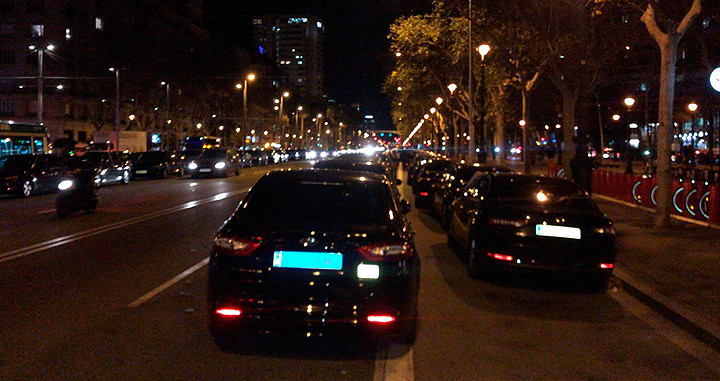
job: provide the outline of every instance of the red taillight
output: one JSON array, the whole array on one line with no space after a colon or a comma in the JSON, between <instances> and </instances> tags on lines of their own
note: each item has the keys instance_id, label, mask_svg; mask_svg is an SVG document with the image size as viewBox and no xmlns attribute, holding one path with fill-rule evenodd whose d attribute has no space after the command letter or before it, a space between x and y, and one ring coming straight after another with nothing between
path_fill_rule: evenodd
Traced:
<instances>
[{"instance_id":1,"label":"red taillight","mask_svg":"<svg viewBox=\"0 0 720 381\"><path fill-rule=\"evenodd\" d=\"M501 226L515 227L517 228L526 226L528 223L528 219L516 219L494 218L490 218L489 223L490 225Z\"/></svg>"},{"instance_id":2,"label":"red taillight","mask_svg":"<svg viewBox=\"0 0 720 381\"><path fill-rule=\"evenodd\" d=\"M513 261L514 258L513 257L509 255L505 255L497 253L492 253L488 252L487 255L497 260L508 261Z\"/></svg>"},{"instance_id":3,"label":"red taillight","mask_svg":"<svg viewBox=\"0 0 720 381\"><path fill-rule=\"evenodd\" d=\"M614 264L610 263L600 263L600 268L603 269L612 269L614 268Z\"/></svg>"},{"instance_id":4,"label":"red taillight","mask_svg":"<svg viewBox=\"0 0 720 381\"><path fill-rule=\"evenodd\" d=\"M259 243L246 239L220 236L214 239L214 247L217 252L225 255L234 256L248 256L259 247Z\"/></svg>"},{"instance_id":5,"label":"red taillight","mask_svg":"<svg viewBox=\"0 0 720 381\"><path fill-rule=\"evenodd\" d=\"M413 248L409 243L402 241L396 242L385 242L363 246L358 248L358 252L366 259L370 261L378 261L382 262L402 260L410 257L414 252Z\"/></svg>"},{"instance_id":6,"label":"red taillight","mask_svg":"<svg viewBox=\"0 0 720 381\"><path fill-rule=\"evenodd\" d=\"M419 195L424 197L428 196L428 192L420 192Z\"/></svg>"},{"instance_id":7,"label":"red taillight","mask_svg":"<svg viewBox=\"0 0 720 381\"><path fill-rule=\"evenodd\" d=\"M370 315L367 317L367 321L371 323L384 324L386 324L391 323L395 321L395 317L390 315Z\"/></svg>"},{"instance_id":8,"label":"red taillight","mask_svg":"<svg viewBox=\"0 0 720 381\"><path fill-rule=\"evenodd\" d=\"M224 316L232 317L235 316L239 316L242 314L242 310L235 308L219 308L221 309L216 309L216 314Z\"/></svg>"}]
</instances>

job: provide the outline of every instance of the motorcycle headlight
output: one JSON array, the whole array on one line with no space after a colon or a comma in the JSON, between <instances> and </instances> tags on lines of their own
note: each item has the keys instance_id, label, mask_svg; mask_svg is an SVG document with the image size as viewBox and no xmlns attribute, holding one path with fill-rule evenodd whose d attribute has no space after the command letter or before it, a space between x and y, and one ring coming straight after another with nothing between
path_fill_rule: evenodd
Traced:
<instances>
[{"instance_id":1,"label":"motorcycle headlight","mask_svg":"<svg viewBox=\"0 0 720 381\"><path fill-rule=\"evenodd\" d=\"M198 166L195 162L191 162L188 166L188 169L193 170L197 169L198 167Z\"/></svg>"},{"instance_id":2,"label":"motorcycle headlight","mask_svg":"<svg viewBox=\"0 0 720 381\"><path fill-rule=\"evenodd\" d=\"M217 169L221 169L225 168L226 164L226 163L221 161L221 162L216 163L214 167Z\"/></svg>"},{"instance_id":3,"label":"motorcycle headlight","mask_svg":"<svg viewBox=\"0 0 720 381\"><path fill-rule=\"evenodd\" d=\"M73 181L71 180L62 180L58 185L58 189L61 190L65 190L70 189L73 185Z\"/></svg>"}]
</instances>

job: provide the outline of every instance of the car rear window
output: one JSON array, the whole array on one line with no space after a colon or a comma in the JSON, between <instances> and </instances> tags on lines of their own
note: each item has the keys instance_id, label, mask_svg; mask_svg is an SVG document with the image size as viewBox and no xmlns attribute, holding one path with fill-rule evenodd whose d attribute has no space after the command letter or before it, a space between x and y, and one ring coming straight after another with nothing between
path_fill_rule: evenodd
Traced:
<instances>
[{"instance_id":1,"label":"car rear window","mask_svg":"<svg viewBox=\"0 0 720 381\"><path fill-rule=\"evenodd\" d=\"M492 182L490 193L490 198L501 201L526 202L539 203L537 197L538 193L542 192L548 199L545 205L554 206L552 205L567 207L575 209L594 209L595 207L588 195L575 184L569 181L558 180L558 179L526 177L497 177Z\"/></svg>"},{"instance_id":2,"label":"car rear window","mask_svg":"<svg viewBox=\"0 0 720 381\"><path fill-rule=\"evenodd\" d=\"M453 163L449 161L433 161L429 163L424 168L425 172L438 172L443 171L453 166Z\"/></svg>"},{"instance_id":3,"label":"car rear window","mask_svg":"<svg viewBox=\"0 0 720 381\"><path fill-rule=\"evenodd\" d=\"M358 181L342 182L289 179L264 179L256 184L249 199L239 210L234 219L238 223L251 227L266 228L270 227L311 228L332 228L336 226L363 226L388 224L391 220L390 210L397 215L394 211L391 195L388 186L381 182L374 181L362 182Z\"/></svg>"}]
</instances>

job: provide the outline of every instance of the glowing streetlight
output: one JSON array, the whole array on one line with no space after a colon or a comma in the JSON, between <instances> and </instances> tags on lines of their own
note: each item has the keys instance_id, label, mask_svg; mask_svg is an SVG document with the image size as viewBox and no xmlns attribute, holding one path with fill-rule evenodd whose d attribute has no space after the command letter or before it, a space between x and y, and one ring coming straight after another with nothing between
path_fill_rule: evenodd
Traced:
<instances>
[{"instance_id":1,"label":"glowing streetlight","mask_svg":"<svg viewBox=\"0 0 720 381\"><path fill-rule=\"evenodd\" d=\"M631 97L628 97L624 99L624 104L629 108L633 106L636 102L636 100L635 99Z\"/></svg>"},{"instance_id":2,"label":"glowing streetlight","mask_svg":"<svg viewBox=\"0 0 720 381\"><path fill-rule=\"evenodd\" d=\"M526 121L523 119L519 121L519 126L524 127L526 126Z\"/></svg>"},{"instance_id":3,"label":"glowing streetlight","mask_svg":"<svg viewBox=\"0 0 720 381\"><path fill-rule=\"evenodd\" d=\"M303 111L303 106L298 106L297 109L297 111Z\"/></svg>"},{"instance_id":4,"label":"glowing streetlight","mask_svg":"<svg viewBox=\"0 0 720 381\"><path fill-rule=\"evenodd\" d=\"M395 53L396 57L400 57L402 54L399 52L397 52Z\"/></svg>"},{"instance_id":5,"label":"glowing streetlight","mask_svg":"<svg viewBox=\"0 0 720 381\"><path fill-rule=\"evenodd\" d=\"M688 105L687 107L690 112L694 112L697 111L699 106L694 102L693 102L689 104Z\"/></svg>"},{"instance_id":6,"label":"glowing streetlight","mask_svg":"<svg viewBox=\"0 0 720 381\"><path fill-rule=\"evenodd\" d=\"M256 79L256 75L254 73L250 73L247 77L247 80L250 81L254 81Z\"/></svg>"},{"instance_id":7,"label":"glowing streetlight","mask_svg":"<svg viewBox=\"0 0 720 381\"><path fill-rule=\"evenodd\" d=\"M622 117L618 114L614 114L612 117L613 120L615 121L619 121L621 118Z\"/></svg>"},{"instance_id":8,"label":"glowing streetlight","mask_svg":"<svg viewBox=\"0 0 720 381\"><path fill-rule=\"evenodd\" d=\"M134 114L130 114L128 117L128 118L130 121L134 121L136 119L136 115Z\"/></svg>"},{"instance_id":9,"label":"glowing streetlight","mask_svg":"<svg viewBox=\"0 0 720 381\"><path fill-rule=\"evenodd\" d=\"M441 97L437 97L435 101L439 107L444 101L445 100Z\"/></svg>"},{"instance_id":10,"label":"glowing streetlight","mask_svg":"<svg viewBox=\"0 0 720 381\"><path fill-rule=\"evenodd\" d=\"M426 120L428 120L430 117L430 115L428 114L426 114L422 117Z\"/></svg>"},{"instance_id":11,"label":"glowing streetlight","mask_svg":"<svg viewBox=\"0 0 720 381\"><path fill-rule=\"evenodd\" d=\"M286 92L283 92L282 96L286 98L290 96L290 93L288 91L284 91Z\"/></svg>"},{"instance_id":12,"label":"glowing streetlight","mask_svg":"<svg viewBox=\"0 0 720 381\"><path fill-rule=\"evenodd\" d=\"M235 129L236 133L240 133L241 130L240 127L238 127Z\"/></svg>"},{"instance_id":13,"label":"glowing streetlight","mask_svg":"<svg viewBox=\"0 0 720 381\"><path fill-rule=\"evenodd\" d=\"M243 89L243 84L239 83L238 82L235 86L235 88L239 90L242 89Z\"/></svg>"},{"instance_id":14,"label":"glowing streetlight","mask_svg":"<svg viewBox=\"0 0 720 381\"><path fill-rule=\"evenodd\" d=\"M196 126L197 129L201 129L202 127L202 123L197 123Z\"/></svg>"},{"instance_id":15,"label":"glowing streetlight","mask_svg":"<svg viewBox=\"0 0 720 381\"><path fill-rule=\"evenodd\" d=\"M485 56L488 54L490 50L490 46L486 44L485 44L478 46L478 48L477 49L483 60L484 60Z\"/></svg>"},{"instance_id":16,"label":"glowing streetlight","mask_svg":"<svg viewBox=\"0 0 720 381\"><path fill-rule=\"evenodd\" d=\"M437 110L435 107L431 107L433 108L429 108L431 109L429 110L431 114L435 114Z\"/></svg>"},{"instance_id":17,"label":"glowing streetlight","mask_svg":"<svg viewBox=\"0 0 720 381\"><path fill-rule=\"evenodd\" d=\"M456 84L452 83L447 86L447 87L451 94L452 94L456 91L458 86Z\"/></svg>"},{"instance_id":18,"label":"glowing streetlight","mask_svg":"<svg viewBox=\"0 0 720 381\"><path fill-rule=\"evenodd\" d=\"M221 125L218 127L219 131L223 131L224 130L224 126L222 125Z\"/></svg>"},{"instance_id":19,"label":"glowing streetlight","mask_svg":"<svg viewBox=\"0 0 720 381\"><path fill-rule=\"evenodd\" d=\"M397 91L401 91L404 89L400 86L398 86L397 89Z\"/></svg>"}]
</instances>

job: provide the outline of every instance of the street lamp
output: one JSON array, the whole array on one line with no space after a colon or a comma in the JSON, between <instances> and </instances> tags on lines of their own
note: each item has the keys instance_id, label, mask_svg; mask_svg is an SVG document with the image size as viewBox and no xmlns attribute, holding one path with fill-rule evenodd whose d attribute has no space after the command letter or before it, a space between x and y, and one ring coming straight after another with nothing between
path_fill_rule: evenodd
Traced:
<instances>
[{"instance_id":1,"label":"street lamp","mask_svg":"<svg viewBox=\"0 0 720 381\"><path fill-rule=\"evenodd\" d=\"M244 78L243 83L236 83L235 88L239 90L242 89L243 91L243 129L247 131L247 94L248 82L252 82L256 79L256 75L254 73L250 73Z\"/></svg>"},{"instance_id":2,"label":"street lamp","mask_svg":"<svg viewBox=\"0 0 720 381\"><path fill-rule=\"evenodd\" d=\"M456 84L452 83L447 86L447 87L451 94L452 96L456 90L458 86Z\"/></svg>"},{"instance_id":3,"label":"street lamp","mask_svg":"<svg viewBox=\"0 0 720 381\"><path fill-rule=\"evenodd\" d=\"M481 56L481 95L480 99L481 107L480 129L486 136L485 129L485 94L486 90L485 77L485 58L490 50L490 45L484 44L477 47L477 50ZM474 132L472 129L470 132L471 145L474 150ZM475 153L473 152L471 155Z\"/></svg>"},{"instance_id":4,"label":"street lamp","mask_svg":"<svg viewBox=\"0 0 720 381\"><path fill-rule=\"evenodd\" d=\"M692 102L690 103L689 103L687 107L690 112L694 112L697 111L699 106L696 103Z\"/></svg>"},{"instance_id":5,"label":"street lamp","mask_svg":"<svg viewBox=\"0 0 720 381\"><path fill-rule=\"evenodd\" d=\"M618 114L614 114L612 117L613 121L619 121L621 118L622 117Z\"/></svg>"},{"instance_id":6,"label":"street lamp","mask_svg":"<svg viewBox=\"0 0 720 381\"><path fill-rule=\"evenodd\" d=\"M165 81L161 81L160 85L165 87L166 91L166 103L165 116L166 124L169 125L171 124L171 121L169 113L170 111L170 83ZM176 149L178 148L179 144L179 138L180 140L179 134L176 134ZM167 139L167 126L165 129L165 136Z\"/></svg>"},{"instance_id":7,"label":"street lamp","mask_svg":"<svg viewBox=\"0 0 720 381\"><path fill-rule=\"evenodd\" d=\"M38 99L38 111L37 109L38 124L43 124L43 62L44 52L46 51L51 52L55 50L55 45L49 44L44 48L38 47L34 45L29 46L29 49L33 52L38 52L38 75L37 79L38 93L37 97Z\"/></svg>"},{"instance_id":8,"label":"street lamp","mask_svg":"<svg viewBox=\"0 0 720 381\"><path fill-rule=\"evenodd\" d=\"M301 134L304 129L304 118L302 118L302 122L299 122L300 118L299 119L300 113L304 110L303 106L299 105L296 109L295 116L295 130L300 132ZM297 134L293 134L293 142L294 140Z\"/></svg>"},{"instance_id":9,"label":"street lamp","mask_svg":"<svg viewBox=\"0 0 720 381\"><path fill-rule=\"evenodd\" d=\"M445 100L441 97L437 97L435 101L438 106L440 106L444 101Z\"/></svg>"},{"instance_id":10,"label":"street lamp","mask_svg":"<svg viewBox=\"0 0 720 381\"><path fill-rule=\"evenodd\" d=\"M629 108L631 108L636 102L636 100L635 99L631 97L628 97L624 99L624 104Z\"/></svg>"}]
</instances>

